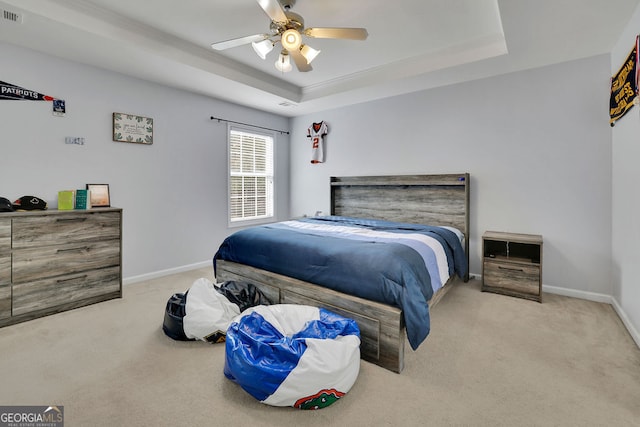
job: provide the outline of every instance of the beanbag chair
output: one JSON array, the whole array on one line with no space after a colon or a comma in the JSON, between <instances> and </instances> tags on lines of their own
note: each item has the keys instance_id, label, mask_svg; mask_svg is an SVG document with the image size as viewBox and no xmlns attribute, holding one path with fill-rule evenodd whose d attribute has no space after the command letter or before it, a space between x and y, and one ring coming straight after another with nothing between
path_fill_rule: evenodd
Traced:
<instances>
[{"instance_id":1,"label":"beanbag chair","mask_svg":"<svg viewBox=\"0 0 640 427\"><path fill-rule=\"evenodd\" d=\"M291 406L302 409L318 409L328 406L343 396L350 390L358 376L360 364L360 331L355 321L321 308L300 305L279 304L267 306L257 306L248 309L235 319L227 329L224 374L229 379L235 382L260 402L275 406Z\"/></svg>"},{"instance_id":2,"label":"beanbag chair","mask_svg":"<svg viewBox=\"0 0 640 427\"><path fill-rule=\"evenodd\" d=\"M194 282L189 290L186 298L185 311L185 315L183 319L183 324L184 332L187 338L200 340L215 343L224 342L227 328L231 322L240 312L239 307L235 304L231 302L223 295L216 291L214 284L209 280L205 278L200 278Z\"/></svg>"},{"instance_id":3,"label":"beanbag chair","mask_svg":"<svg viewBox=\"0 0 640 427\"><path fill-rule=\"evenodd\" d=\"M191 292L176 293L167 301L162 328L166 335L175 340L186 341L198 339L212 343L220 343L225 341L227 327L236 316L247 308L258 305L270 305L271 301L254 285L249 283L236 281L226 281L218 286L205 278L200 278L193 283Z\"/></svg>"}]
</instances>

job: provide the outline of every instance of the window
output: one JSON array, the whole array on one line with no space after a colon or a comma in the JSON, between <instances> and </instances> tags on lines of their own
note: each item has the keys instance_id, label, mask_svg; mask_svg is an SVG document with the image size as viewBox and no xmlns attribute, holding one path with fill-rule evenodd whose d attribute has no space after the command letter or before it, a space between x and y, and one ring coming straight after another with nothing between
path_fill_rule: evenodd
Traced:
<instances>
[{"instance_id":1,"label":"window","mask_svg":"<svg viewBox=\"0 0 640 427\"><path fill-rule=\"evenodd\" d=\"M273 136L251 132L230 126L229 133L229 215L230 223L237 223L242 221L261 220L273 217L274 196L273 191Z\"/></svg>"}]
</instances>

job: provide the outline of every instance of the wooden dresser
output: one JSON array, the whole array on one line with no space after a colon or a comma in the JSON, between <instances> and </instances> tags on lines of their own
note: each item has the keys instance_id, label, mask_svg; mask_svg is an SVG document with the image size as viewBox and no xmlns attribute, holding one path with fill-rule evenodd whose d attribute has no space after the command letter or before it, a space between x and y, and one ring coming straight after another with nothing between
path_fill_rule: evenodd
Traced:
<instances>
[{"instance_id":1,"label":"wooden dresser","mask_svg":"<svg viewBox=\"0 0 640 427\"><path fill-rule=\"evenodd\" d=\"M542 247L543 241L542 236L538 235L486 231L483 236L483 262L482 291L486 291L524 298L536 301L542 302Z\"/></svg>"},{"instance_id":2,"label":"wooden dresser","mask_svg":"<svg viewBox=\"0 0 640 427\"><path fill-rule=\"evenodd\" d=\"M0 213L0 327L122 296L121 251L122 210L115 208L98 208L84 211L78 210L60 211L56 210Z\"/></svg>"}]
</instances>

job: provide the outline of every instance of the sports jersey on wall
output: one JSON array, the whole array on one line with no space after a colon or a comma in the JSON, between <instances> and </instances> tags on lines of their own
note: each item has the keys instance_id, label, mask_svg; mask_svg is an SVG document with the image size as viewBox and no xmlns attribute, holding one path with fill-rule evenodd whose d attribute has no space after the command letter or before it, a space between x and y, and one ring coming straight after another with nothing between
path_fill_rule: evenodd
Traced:
<instances>
[{"instance_id":1,"label":"sports jersey on wall","mask_svg":"<svg viewBox=\"0 0 640 427\"><path fill-rule=\"evenodd\" d=\"M317 123L313 123L308 129L308 133L307 137L311 139L312 143L312 151L311 164L324 163L324 138L328 132L327 124L323 121Z\"/></svg>"}]
</instances>

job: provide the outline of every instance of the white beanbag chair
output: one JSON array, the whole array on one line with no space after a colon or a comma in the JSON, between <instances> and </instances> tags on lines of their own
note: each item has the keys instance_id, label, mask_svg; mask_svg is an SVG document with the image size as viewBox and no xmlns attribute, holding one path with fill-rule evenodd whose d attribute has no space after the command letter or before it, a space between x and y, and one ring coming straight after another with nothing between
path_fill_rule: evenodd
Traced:
<instances>
[{"instance_id":1,"label":"white beanbag chair","mask_svg":"<svg viewBox=\"0 0 640 427\"><path fill-rule=\"evenodd\" d=\"M214 343L224 341L227 328L231 322L240 312L237 305L229 301L226 297L215 290L214 285L211 281L205 278L200 278L194 282L188 292L185 305L185 315L183 319L183 327L186 338L202 340Z\"/></svg>"},{"instance_id":2,"label":"white beanbag chair","mask_svg":"<svg viewBox=\"0 0 640 427\"><path fill-rule=\"evenodd\" d=\"M360 331L355 321L320 308L298 305L279 304L268 306L258 306L247 309L233 321L227 330L224 375L240 385L244 390L263 403L275 406L291 406L302 409L319 409L330 405L350 390L358 376L360 364Z\"/></svg>"}]
</instances>

